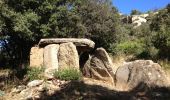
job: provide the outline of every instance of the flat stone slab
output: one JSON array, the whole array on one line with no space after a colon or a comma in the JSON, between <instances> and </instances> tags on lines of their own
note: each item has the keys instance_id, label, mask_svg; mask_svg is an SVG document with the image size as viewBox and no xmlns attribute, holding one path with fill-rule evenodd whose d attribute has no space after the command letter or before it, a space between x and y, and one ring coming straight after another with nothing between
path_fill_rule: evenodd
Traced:
<instances>
[{"instance_id":1,"label":"flat stone slab","mask_svg":"<svg viewBox=\"0 0 170 100\"><path fill-rule=\"evenodd\" d=\"M84 47L90 49L91 48L92 49L95 47L95 43L92 41L88 39L80 38L49 38L45 39L41 39L38 45L41 46L45 46L49 44L58 44L71 42L78 47Z\"/></svg>"}]
</instances>

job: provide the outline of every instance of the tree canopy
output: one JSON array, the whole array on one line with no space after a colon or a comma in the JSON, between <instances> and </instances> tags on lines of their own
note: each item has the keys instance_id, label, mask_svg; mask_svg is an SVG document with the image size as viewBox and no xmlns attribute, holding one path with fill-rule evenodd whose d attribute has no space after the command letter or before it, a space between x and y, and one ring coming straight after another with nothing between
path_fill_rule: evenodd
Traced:
<instances>
[{"instance_id":1,"label":"tree canopy","mask_svg":"<svg viewBox=\"0 0 170 100\"><path fill-rule=\"evenodd\" d=\"M9 58L16 63L21 63L28 60L30 48L34 45L38 43L41 38L51 38L49 37L58 38L66 37L83 38L89 38L95 41L97 46L102 46L110 49L111 44L116 41L116 33L117 35L116 28L119 23L119 17L118 12L115 7L111 6L111 1L107 0L1 0L0 5L0 26L1 40L5 45L5 50L7 53Z\"/></svg>"}]
</instances>

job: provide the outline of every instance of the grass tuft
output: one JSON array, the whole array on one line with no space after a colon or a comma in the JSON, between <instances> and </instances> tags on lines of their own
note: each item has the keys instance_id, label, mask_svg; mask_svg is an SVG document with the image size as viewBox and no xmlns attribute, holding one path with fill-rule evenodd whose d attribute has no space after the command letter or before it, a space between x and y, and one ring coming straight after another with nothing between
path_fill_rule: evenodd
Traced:
<instances>
[{"instance_id":1,"label":"grass tuft","mask_svg":"<svg viewBox=\"0 0 170 100\"><path fill-rule=\"evenodd\" d=\"M54 77L62 80L81 80L82 76L82 75L80 71L76 69L70 69L72 68L68 69L65 69L57 71L54 72Z\"/></svg>"}]
</instances>

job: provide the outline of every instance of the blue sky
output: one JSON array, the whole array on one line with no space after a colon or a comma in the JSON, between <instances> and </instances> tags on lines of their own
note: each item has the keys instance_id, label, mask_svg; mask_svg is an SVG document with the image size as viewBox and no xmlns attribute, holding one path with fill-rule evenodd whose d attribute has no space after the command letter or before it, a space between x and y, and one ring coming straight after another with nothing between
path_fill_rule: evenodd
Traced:
<instances>
[{"instance_id":1,"label":"blue sky","mask_svg":"<svg viewBox=\"0 0 170 100\"><path fill-rule=\"evenodd\" d=\"M147 12L147 11L156 9L163 8L169 3L170 3L170 0L112 0L113 5L119 10L119 12L123 13L124 14L128 14L132 11L131 10L135 9L140 11L143 12Z\"/></svg>"}]
</instances>

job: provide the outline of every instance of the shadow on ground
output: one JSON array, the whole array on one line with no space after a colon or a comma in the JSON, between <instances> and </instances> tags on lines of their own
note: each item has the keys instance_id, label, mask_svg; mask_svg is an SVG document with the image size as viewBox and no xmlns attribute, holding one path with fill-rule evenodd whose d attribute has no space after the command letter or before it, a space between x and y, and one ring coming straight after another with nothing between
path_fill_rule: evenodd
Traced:
<instances>
[{"instance_id":1,"label":"shadow on ground","mask_svg":"<svg viewBox=\"0 0 170 100\"><path fill-rule=\"evenodd\" d=\"M96 85L88 85L82 82L73 81L73 82L68 83L67 86L59 91L56 91L55 94L51 95L49 95L45 92L42 93L41 96L40 100L170 100L170 90L166 88L149 88L143 85L138 86L137 88L129 92L119 92L112 90L110 90L104 87Z\"/></svg>"}]
</instances>

